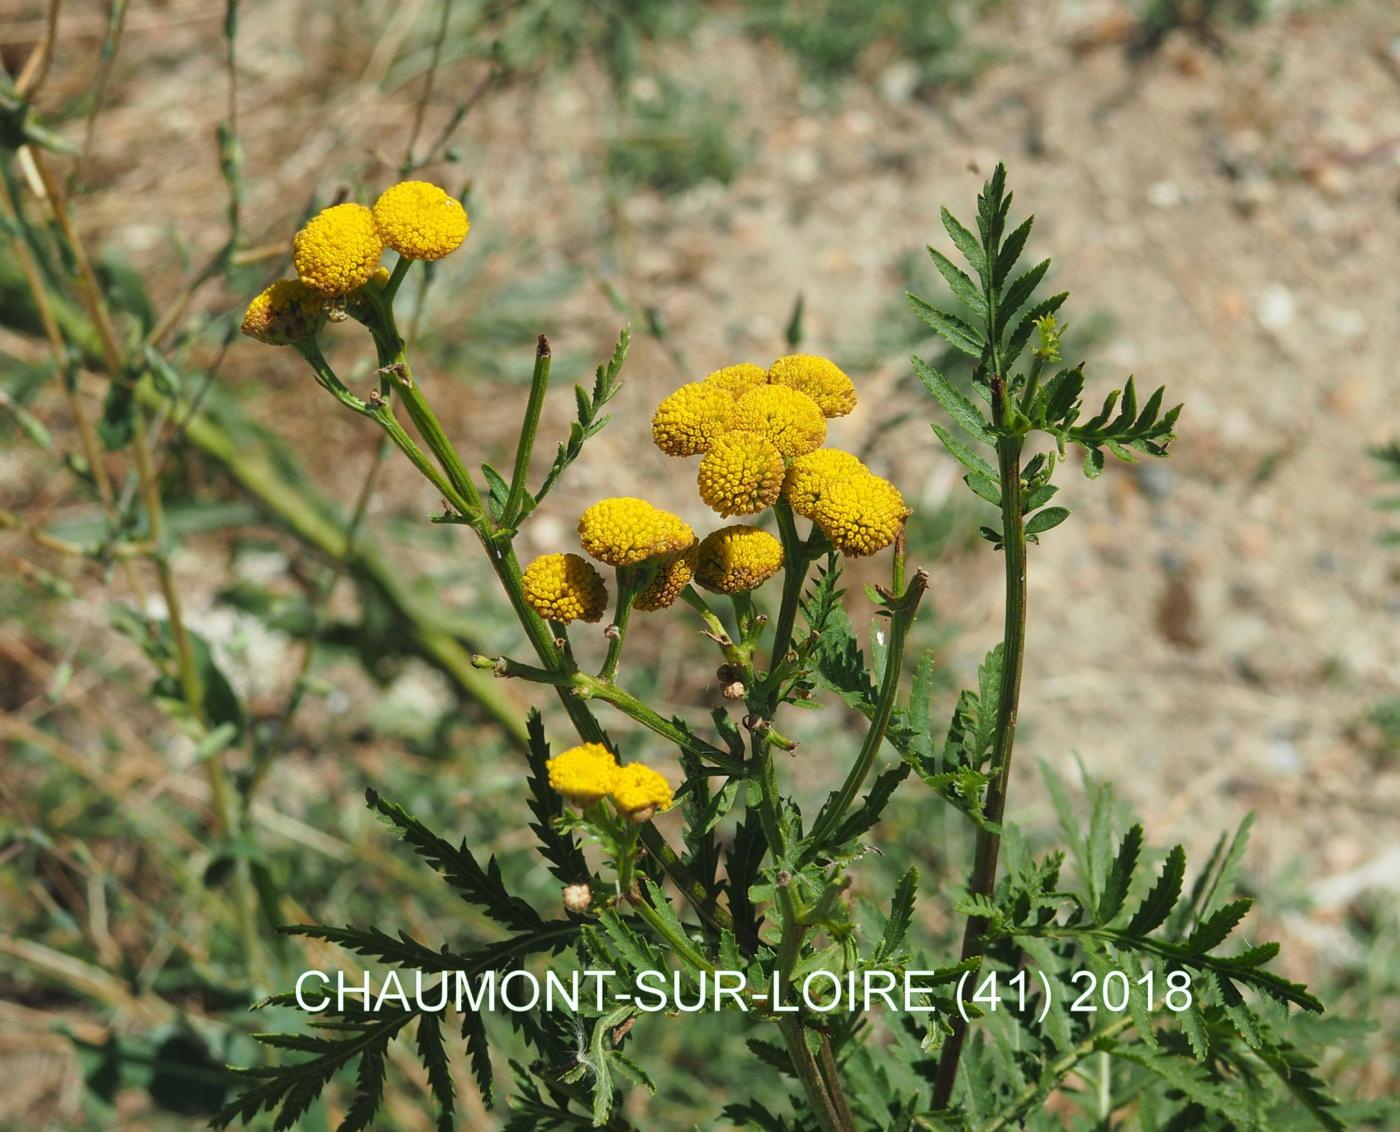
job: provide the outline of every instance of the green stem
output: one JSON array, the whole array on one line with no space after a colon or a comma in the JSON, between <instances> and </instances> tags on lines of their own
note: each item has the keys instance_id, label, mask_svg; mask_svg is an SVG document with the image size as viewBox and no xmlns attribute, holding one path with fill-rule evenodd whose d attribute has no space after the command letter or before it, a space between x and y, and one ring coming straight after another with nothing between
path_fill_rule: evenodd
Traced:
<instances>
[{"instance_id":1,"label":"green stem","mask_svg":"<svg viewBox=\"0 0 1400 1132\"><path fill-rule=\"evenodd\" d=\"M893 613L886 663L875 711L861 748L839 791L819 812L802 857L803 864L810 861L825 847L825 842L839 829L841 821L867 778L882 745L897 699L908 633L927 584L927 575L920 571L915 574L906 591L898 596L899 606ZM896 575L902 573L902 565L895 570Z\"/></svg>"},{"instance_id":2,"label":"green stem","mask_svg":"<svg viewBox=\"0 0 1400 1132\"><path fill-rule=\"evenodd\" d=\"M828 1085L840 1127L855 1129L854 1118L850 1110L843 1091L839 1086L839 1068L836 1062L829 1035L825 1032L821 1032L818 1065Z\"/></svg>"},{"instance_id":3,"label":"green stem","mask_svg":"<svg viewBox=\"0 0 1400 1132\"><path fill-rule=\"evenodd\" d=\"M793 629L809 560L805 547L798 534L793 513L785 499L779 499L773 509L777 522L784 555L784 578L780 609L775 634L770 668L774 674L780 670L791 644Z\"/></svg>"},{"instance_id":4,"label":"green stem","mask_svg":"<svg viewBox=\"0 0 1400 1132\"><path fill-rule=\"evenodd\" d=\"M467 504L467 508L463 513L469 517L481 516L484 522L489 522L489 513L479 492L415 379L403 349L401 347L392 364L396 369L395 387L400 391L406 408L417 430L434 454L450 482Z\"/></svg>"},{"instance_id":5,"label":"green stem","mask_svg":"<svg viewBox=\"0 0 1400 1132\"><path fill-rule=\"evenodd\" d=\"M387 399L373 406L353 394L337 376L313 339L298 344L297 348L311 367L319 384L348 408L375 421L393 442L442 495L446 501L464 515L470 514L470 504L444 477L413 440L394 415Z\"/></svg>"},{"instance_id":6,"label":"green stem","mask_svg":"<svg viewBox=\"0 0 1400 1132\"><path fill-rule=\"evenodd\" d=\"M812 1107L812 1113L823 1132L853 1132L853 1125L841 1125L835 1106L823 1080L819 1067L806 1045L803 1030L799 1024L789 1019L785 1019L778 1023L792 1063Z\"/></svg>"},{"instance_id":7,"label":"green stem","mask_svg":"<svg viewBox=\"0 0 1400 1132\"><path fill-rule=\"evenodd\" d=\"M681 599L697 613L705 623L709 635L719 646L727 662L739 669L746 680L752 680L751 660L741 647L734 642L720 617L698 592L691 586L687 586L680 595Z\"/></svg>"},{"instance_id":8,"label":"green stem","mask_svg":"<svg viewBox=\"0 0 1400 1132\"><path fill-rule=\"evenodd\" d=\"M551 351L547 338L541 333L538 341L529 397L517 448L509 495L500 521L504 527L512 528L521 520L530 463L549 380Z\"/></svg>"},{"instance_id":9,"label":"green stem","mask_svg":"<svg viewBox=\"0 0 1400 1132\"><path fill-rule=\"evenodd\" d=\"M613 682L619 664L632 607L639 590L638 581L633 568L619 568L616 575L618 591L616 606L613 622L608 631L610 644L598 678L605 683Z\"/></svg>"},{"instance_id":10,"label":"green stem","mask_svg":"<svg viewBox=\"0 0 1400 1132\"><path fill-rule=\"evenodd\" d=\"M969 895L990 899L995 886L1000 844L999 827L1005 808L1017 722L1025 642L1027 602L1026 540L1021 495L1021 437L1002 435L997 443L1002 500L1003 543L1005 556L1005 596L1001 688L991 766L993 778L987 792L985 814L991 829L982 826L977 833ZM956 1014L951 1020L952 1031L944 1045L936 1071L933 1096L934 1108L946 1108L953 1094L961 1052L967 1036L968 1024ZM987 918L971 915L966 922L960 960L980 959L985 950L982 937L988 926ZM1002 404L1003 392L1000 377L996 377L993 389L997 407Z\"/></svg>"},{"instance_id":11,"label":"green stem","mask_svg":"<svg viewBox=\"0 0 1400 1132\"><path fill-rule=\"evenodd\" d=\"M400 255L383 290L382 295L385 307L391 306L403 281L409 270L413 261L406 256Z\"/></svg>"},{"instance_id":12,"label":"green stem","mask_svg":"<svg viewBox=\"0 0 1400 1132\"><path fill-rule=\"evenodd\" d=\"M649 730L679 747L734 774L743 774L745 769L724 751L710 744L662 716L636 697L609 681L582 673L551 680L550 683L572 685L584 698L596 698L608 703Z\"/></svg>"}]
</instances>

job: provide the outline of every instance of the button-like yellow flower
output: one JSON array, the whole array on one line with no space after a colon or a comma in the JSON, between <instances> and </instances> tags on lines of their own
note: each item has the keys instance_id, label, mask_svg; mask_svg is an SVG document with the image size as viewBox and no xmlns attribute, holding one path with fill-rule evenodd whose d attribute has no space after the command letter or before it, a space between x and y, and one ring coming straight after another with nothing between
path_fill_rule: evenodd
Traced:
<instances>
[{"instance_id":1,"label":"button-like yellow flower","mask_svg":"<svg viewBox=\"0 0 1400 1132\"><path fill-rule=\"evenodd\" d=\"M703 380L704 384L710 385L723 389L736 398L754 387L768 383L768 373L760 366L750 363L740 363L720 368L707 375Z\"/></svg>"},{"instance_id":2,"label":"button-like yellow flower","mask_svg":"<svg viewBox=\"0 0 1400 1132\"><path fill-rule=\"evenodd\" d=\"M578 521L578 532L585 551L594 558L614 566L632 565L660 556L683 551L694 543L694 532L681 518L641 499L630 497L617 497L603 500L589 507Z\"/></svg>"},{"instance_id":3,"label":"button-like yellow flower","mask_svg":"<svg viewBox=\"0 0 1400 1132\"><path fill-rule=\"evenodd\" d=\"M727 430L735 409L734 397L719 386L701 382L692 382L681 387L661 401L652 420L652 436L658 448L672 456L689 456L709 451L715 440Z\"/></svg>"},{"instance_id":4,"label":"button-like yellow flower","mask_svg":"<svg viewBox=\"0 0 1400 1132\"><path fill-rule=\"evenodd\" d=\"M595 623L602 617L607 601L607 590L603 579L594 566L578 555L570 553L556 553L537 557L523 572L522 587L526 604L543 618L566 624L576 620Z\"/></svg>"},{"instance_id":5,"label":"button-like yellow flower","mask_svg":"<svg viewBox=\"0 0 1400 1132\"><path fill-rule=\"evenodd\" d=\"M345 203L327 208L311 219L296 235L293 242L293 262L301 281L329 297L346 295L370 279L378 267L383 248L383 242L370 209L355 203Z\"/></svg>"},{"instance_id":6,"label":"button-like yellow flower","mask_svg":"<svg viewBox=\"0 0 1400 1132\"><path fill-rule=\"evenodd\" d=\"M873 554L894 542L910 513L897 487L872 473L835 480L828 485L814 508L813 520L836 549L847 556L856 557Z\"/></svg>"},{"instance_id":7,"label":"button-like yellow flower","mask_svg":"<svg viewBox=\"0 0 1400 1132\"><path fill-rule=\"evenodd\" d=\"M769 383L796 389L811 398L827 418L843 416L852 411L856 404L856 394L853 382L833 361L814 355L796 354L782 357L776 360L767 373Z\"/></svg>"},{"instance_id":8,"label":"button-like yellow flower","mask_svg":"<svg viewBox=\"0 0 1400 1132\"><path fill-rule=\"evenodd\" d=\"M699 545L696 579L701 585L713 591L732 594L754 589L769 579L782 567L784 558L781 543L773 535L752 526L736 524L711 532Z\"/></svg>"},{"instance_id":9,"label":"button-like yellow flower","mask_svg":"<svg viewBox=\"0 0 1400 1132\"><path fill-rule=\"evenodd\" d=\"M613 788L619 769L615 756L603 745L596 743L587 743L566 750L546 762L549 786L575 806L582 808L608 795Z\"/></svg>"},{"instance_id":10,"label":"button-like yellow flower","mask_svg":"<svg viewBox=\"0 0 1400 1132\"><path fill-rule=\"evenodd\" d=\"M871 474L864 464L854 454L837 449L819 448L794 460L787 472L782 494L796 514L812 519L817 504L831 483L853 476Z\"/></svg>"},{"instance_id":11,"label":"button-like yellow flower","mask_svg":"<svg viewBox=\"0 0 1400 1132\"><path fill-rule=\"evenodd\" d=\"M266 344L286 345L314 337L327 321L326 297L299 280L284 279L276 281L256 296L248 306L241 327L242 333Z\"/></svg>"},{"instance_id":12,"label":"button-like yellow flower","mask_svg":"<svg viewBox=\"0 0 1400 1132\"><path fill-rule=\"evenodd\" d=\"M630 763L620 768L614 776L609 793L619 813L630 820L639 823L647 821L655 812L668 810L673 802L673 793L665 778L654 770L641 763Z\"/></svg>"},{"instance_id":13,"label":"button-like yellow flower","mask_svg":"<svg viewBox=\"0 0 1400 1132\"><path fill-rule=\"evenodd\" d=\"M802 392L782 386L760 385L739 396L731 425L732 429L759 433L771 442L783 456L794 457L802 455L820 446L826 436L826 421L816 403Z\"/></svg>"},{"instance_id":14,"label":"button-like yellow flower","mask_svg":"<svg viewBox=\"0 0 1400 1132\"><path fill-rule=\"evenodd\" d=\"M697 479L699 494L705 503L724 517L754 514L772 505L781 493L785 474L784 462L777 448L762 435L752 432L734 431L720 437L700 463Z\"/></svg>"},{"instance_id":15,"label":"button-like yellow flower","mask_svg":"<svg viewBox=\"0 0 1400 1132\"><path fill-rule=\"evenodd\" d=\"M696 548L693 546L680 554L663 561L655 576L638 594L634 601L634 608L649 612L670 608L693 578L696 560Z\"/></svg>"},{"instance_id":16,"label":"button-like yellow flower","mask_svg":"<svg viewBox=\"0 0 1400 1132\"><path fill-rule=\"evenodd\" d=\"M373 215L385 245L411 260L437 260L457 249L463 242L469 230L469 219L462 205L440 187L426 181L402 181L385 190L373 206Z\"/></svg>"}]
</instances>

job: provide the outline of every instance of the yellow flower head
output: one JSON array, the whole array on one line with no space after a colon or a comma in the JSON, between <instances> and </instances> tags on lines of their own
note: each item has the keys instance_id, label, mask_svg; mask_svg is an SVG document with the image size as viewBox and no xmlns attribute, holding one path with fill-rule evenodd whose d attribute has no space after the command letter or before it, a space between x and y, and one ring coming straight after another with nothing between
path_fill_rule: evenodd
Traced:
<instances>
[{"instance_id":1,"label":"yellow flower head","mask_svg":"<svg viewBox=\"0 0 1400 1132\"><path fill-rule=\"evenodd\" d=\"M762 385L750 390L739 397L731 424L732 429L755 432L767 438L783 456L794 457L802 455L820 446L826 436L826 421L820 409L812 399L799 391L782 386Z\"/></svg>"},{"instance_id":2,"label":"yellow flower head","mask_svg":"<svg viewBox=\"0 0 1400 1132\"><path fill-rule=\"evenodd\" d=\"M587 743L566 750L546 762L549 786L573 804L581 808L608 795L612 789L619 772L618 764L613 753L599 743Z\"/></svg>"},{"instance_id":3,"label":"yellow flower head","mask_svg":"<svg viewBox=\"0 0 1400 1132\"><path fill-rule=\"evenodd\" d=\"M383 242L370 209L355 203L344 203L327 208L311 219L296 235L293 242L293 263L302 282L326 296L343 296L360 286L372 277L378 267L383 248Z\"/></svg>"},{"instance_id":4,"label":"yellow flower head","mask_svg":"<svg viewBox=\"0 0 1400 1132\"><path fill-rule=\"evenodd\" d=\"M736 524L712 532L699 544L696 580L711 591L734 594L754 589L774 575L782 566L784 557L781 543L773 535L752 526Z\"/></svg>"},{"instance_id":5,"label":"yellow flower head","mask_svg":"<svg viewBox=\"0 0 1400 1132\"><path fill-rule=\"evenodd\" d=\"M557 553L539 556L523 571L522 586L526 604L544 619L567 624L573 621L597 622L602 617L607 601L606 585L595 567L580 556L572 553Z\"/></svg>"},{"instance_id":6,"label":"yellow flower head","mask_svg":"<svg viewBox=\"0 0 1400 1132\"><path fill-rule=\"evenodd\" d=\"M619 813L635 822L645 822L656 812L668 810L673 802L673 793L665 778L653 769L641 763L631 763L618 769L612 781L609 793Z\"/></svg>"},{"instance_id":7,"label":"yellow flower head","mask_svg":"<svg viewBox=\"0 0 1400 1132\"><path fill-rule=\"evenodd\" d=\"M695 542L693 530L680 518L641 499L629 497L617 497L602 500L588 508L578 522L578 530L584 550L594 558L614 566L634 565L652 558L685 550Z\"/></svg>"},{"instance_id":8,"label":"yellow flower head","mask_svg":"<svg viewBox=\"0 0 1400 1132\"><path fill-rule=\"evenodd\" d=\"M785 468L781 454L773 444L758 433L735 431L720 437L699 465L697 481L699 493L705 503L724 517L754 514L772 505L782 490Z\"/></svg>"},{"instance_id":9,"label":"yellow flower head","mask_svg":"<svg viewBox=\"0 0 1400 1132\"><path fill-rule=\"evenodd\" d=\"M373 207L373 217L385 245L411 260L437 260L457 249L463 242L469 230L469 219L461 204L438 186L422 181L404 181L384 190Z\"/></svg>"},{"instance_id":10,"label":"yellow flower head","mask_svg":"<svg viewBox=\"0 0 1400 1132\"><path fill-rule=\"evenodd\" d=\"M819 448L794 460L787 472L782 494L796 514L812 519L817 504L830 485L837 480L870 473L863 463L853 454L838 449Z\"/></svg>"},{"instance_id":11,"label":"yellow flower head","mask_svg":"<svg viewBox=\"0 0 1400 1132\"><path fill-rule=\"evenodd\" d=\"M814 509L813 520L836 549L847 556L856 557L873 554L894 542L910 512L897 488L887 481L871 473L836 480L828 485Z\"/></svg>"},{"instance_id":12,"label":"yellow flower head","mask_svg":"<svg viewBox=\"0 0 1400 1132\"><path fill-rule=\"evenodd\" d=\"M661 401L652 420L652 436L658 448L671 456L689 456L709 451L716 439L726 431L735 410L734 397L719 386L701 382L692 382L681 387Z\"/></svg>"},{"instance_id":13,"label":"yellow flower head","mask_svg":"<svg viewBox=\"0 0 1400 1132\"><path fill-rule=\"evenodd\" d=\"M768 383L768 374L762 367L751 363L742 363L724 367L709 374L703 379L705 384L712 385L725 390L737 398L752 388Z\"/></svg>"},{"instance_id":14,"label":"yellow flower head","mask_svg":"<svg viewBox=\"0 0 1400 1132\"><path fill-rule=\"evenodd\" d=\"M827 418L843 416L851 412L856 404L855 387L850 378L834 363L827 359L812 355L799 354L785 356L776 360L767 373L769 383L795 389L805 394L815 402Z\"/></svg>"},{"instance_id":15,"label":"yellow flower head","mask_svg":"<svg viewBox=\"0 0 1400 1132\"><path fill-rule=\"evenodd\" d=\"M255 297L248 306L241 327L242 333L266 344L286 345L314 337L325 324L327 317L325 297L299 280L277 280Z\"/></svg>"},{"instance_id":16,"label":"yellow flower head","mask_svg":"<svg viewBox=\"0 0 1400 1132\"><path fill-rule=\"evenodd\" d=\"M649 612L670 608L693 578L696 560L696 550L693 546L680 554L663 561L655 576L639 593L634 601L634 608Z\"/></svg>"}]
</instances>

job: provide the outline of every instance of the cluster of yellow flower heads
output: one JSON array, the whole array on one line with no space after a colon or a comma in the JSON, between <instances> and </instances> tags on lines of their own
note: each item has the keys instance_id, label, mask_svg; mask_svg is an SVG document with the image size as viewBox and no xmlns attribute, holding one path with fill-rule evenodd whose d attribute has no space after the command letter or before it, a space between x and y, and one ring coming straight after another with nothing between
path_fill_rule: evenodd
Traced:
<instances>
[{"instance_id":1,"label":"cluster of yellow flower heads","mask_svg":"<svg viewBox=\"0 0 1400 1132\"><path fill-rule=\"evenodd\" d=\"M613 753L600 743L586 743L566 750L546 762L549 786L580 810L608 796L620 815L636 822L647 821L655 812L668 810L673 802L673 792L664 777L644 764L634 762L620 767Z\"/></svg>"},{"instance_id":2,"label":"cluster of yellow flower heads","mask_svg":"<svg viewBox=\"0 0 1400 1132\"><path fill-rule=\"evenodd\" d=\"M660 450L675 456L701 456L696 485L703 501L723 517L756 515L784 498L795 513L811 520L837 550L848 556L871 555L895 542L910 512L894 485L874 474L852 453L823 447L828 419L848 414L857 404L853 381L831 360L811 355L788 355L767 369L747 363L728 366L679 388L660 403L652 421L652 436ZM578 534L588 556L615 567L648 570L633 607L647 612L672 606L692 581L713 591L732 594L750 591L770 579L784 564L780 541L757 527L738 523L716 530L697 543L693 530L684 520L637 497L614 497L589 506L578 522ZM525 572L525 600L540 616L557 623L600 618L607 592L597 571L577 555L552 554L534 560Z\"/></svg>"},{"instance_id":3,"label":"cluster of yellow flower heads","mask_svg":"<svg viewBox=\"0 0 1400 1132\"><path fill-rule=\"evenodd\" d=\"M437 260L457 249L465 240L470 224L463 206L440 187L423 181L404 181L385 189L372 208L351 202L330 206L313 217L294 237L292 258L298 279L276 281L249 304L242 326L243 333L271 345L287 345L312 337L322 328L331 309L339 303L353 304L356 292L368 284L382 285L389 277L379 263L386 247L411 260Z\"/></svg>"},{"instance_id":4,"label":"cluster of yellow flower heads","mask_svg":"<svg viewBox=\"0 0 1400 1132\"><path fill-rule=\"evenodd\" d=\"M816 355L795 354L780 358L767 369L746 363L723 367L700 381L684 385L660 402L652 421L653 440L662 451L673 456L702 455L696 482L702 500L723 517L756 515L784 497L796 513L812 520L838 551L851 556L871 555L894 541L910 513L896 487L872 473L854 454L822 447L829 419L846 415L857 405L854 383L834 362Z\"/></svg>"}]
</instances>

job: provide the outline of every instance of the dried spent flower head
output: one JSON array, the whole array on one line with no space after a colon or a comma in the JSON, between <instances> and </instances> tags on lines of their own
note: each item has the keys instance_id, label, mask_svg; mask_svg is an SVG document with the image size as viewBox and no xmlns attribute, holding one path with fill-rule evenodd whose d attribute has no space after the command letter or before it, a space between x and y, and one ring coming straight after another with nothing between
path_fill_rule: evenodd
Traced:
<instances>
[{"instance_id":1,"label":"dried spent flower head","mask_svg":"<svg viewBox=\"0 0 1400 1132\"><path fill-rule=\"evenodd\" d=\"M556 553L541 556L532 561L522 574L522 588L526 604L544 619L566 624L574 621L597 622L603 615L607 602L607 588L602 577L593 565L579 555L571 553Z\"/></svg>"},{"instance_id":2,"label":"dried spent flower head","mask_svg":"<svg viewBox=\"0 0 1400 1132\"><path fill-rule=\"evenodd\" d=\"M653 417L652 434L654 442L661 451L672 456L689 456L709 451L716 440L727 430L735 409L734 397L720 387L702 382L692 382L682 386L661 401Z\"/></svg>"},{"instance_id":3,"label":"dried spent flower head","mask_svg":"<svg viewBox=\"0 0 1400 1132\"><path fill-rule=\"evenodd\" d=\"M702 586L713 591L730 594L749 591L764 583L782 567L784 558L781 543L772 534L749 525L735 524L710 533L699 544L696 579Z\"/></svg>"},{"instance_id":4,"label":"dried spent flower head","mask_svg":"<svg viewBox=\"0 0 1400 1132\"><path fill-rule=\"evenodd\" d=\"M648 612L669 608L693 579L697 553L693 545L685 551L663 560L652 580L639 592L634 601L634 608Z\"/></svg>"},{"instance_id":5,"label":"dried spent flower head","mask_svg":"<svg viewBox=\"0 0 1400 1132\"><path fill-rule=\"evenodd\" d=\"M800 456L820 446L826 436L826 420L817 404L809 397L799 391L782 386L763 385L755 387L739 397L731 423L731 429L758 433L770 441L784 457Z\"/></svg>"},{"instance_id":6,"label":"dried spent flower head","mask_svg":"<svg viewBox=\"0 0 1400 1132\"><path fill-rule=\"evenodd\" d=\"M310 220L295 236L293 242L293 262L300 280L323 295L344 296L369 280L378 268L383 249L383 242L371 210L357 203L343 203L323 210Z\"/></svg>"},{"instance_id":7,"label":"dried spent flower head","mask_svg":"<svg viewBox=\"0 0 1400 1132\"><path fill-rule=\"evenodd\" d=\"M619 813L630 820L639 823L647 821L655 812L669 810L673 801L673 793L665 778L653 769L641 763L631 763L618 769L613 779L609 794Z\"/></svg>"},{"instance_id":8,"label":"dried spent flower head","mask_svg":"<svg viewBox=\"0 0 1400 1132\"><path fill-rule=\"evenodd\" d=\"M735 431L720 437L699 464L697 485L700 496L707 505L724 517L755 514L772 505L781 493L785 474L784 461L776 446L759 433Z\"/></svg>"},{"instance_id":9,"label":"dried spent flower head","mask_svg":"<svg viewBox=\"0 0 1400 1132\"><path fill-rule=\"evenodd\" d=\"M813 355L795 354L778 358L770 368L767 375L769 383L794 389L805 394L813 400L827 418L843 416L853 411L857 401L854 384L847 374L829 359Z\"/></svg>"},{"instance_id":10,"label":"dried spent flower head","mask_svg":"<svg viewBox=\"0 0 1400 1132\"><path fill-rule=\"evenodd\" d=\"M615 497L600 501L587 509L578 522L578 532L584 549L593 558L614 566L634 565L652 558L685 550L693 544L695 536L691 528L682 519L641 499L632 497Z\"/></svg>"},{"instance_id":11,"label":"dried spent flower head","mask_svg":"<svg viewBox=\"0 0 1400 1132\"><path fill-rule=\"evenodd\" d=\"M599 743L587 743L567 749L546 762L549 786L575 806L582 808L608 795L612 789L619 770L616 759L612 752Z\"/></svg>"},{"instance_id":12,"label":"dried spent flower head","mask_svg":"<svg viewBox=\"0 0 1400 1132\"><path fill-rule=\"evenodd\" d=\"M806 518L812 518L816 507L829 485L839 480L854 476L871 474L866 466L853 453L831 448L819 448L794 460L788 469L783 488L783 495L794 512Z\"/></svg>"},{"instance_id":13,"label":"dried spent flower head","mask_svg":"<svg viewBox=\"0 0 1400 1132\"><path fill-rule=\"evenodd\" d=\"M587 911L591 904L591 887L586 883L577 883L564 886L562 893L563 903L567 911L577 914Z\"/></svg>"},{"instance_id":14,"label":"dried spent flower head","mask_svg":"<svg viewBox=\"0 0 1400 1132\"><path fill-rule=\"evenodd\" d=\"M703 379L704 384L714 386L726 391L736 398L754 387L768 383L768 372L760 366L750 363L740 363L720 368L712 372Z\"/></svg>"},{"instance_id":15,"label":"dried spent flower head","mask_svg":"<svg viewBox=\"0 0 1400 1132\"><path fill-rule=\"evenodd\" d=\"M439 260L461 246L469 230L469 219L462 205L440 187L427 182L414 180L397 183L384 191L373 206L373 217L385 244L410 260Z\"/></svg>"},{"instance_id":16,"label":"dried spent flower head","mask_svg":"<svg viewBox=\"0 0 1400 1132\"><path fill-rule=\"evenodd\" d=\"M873 554L894 542L910 513L897 487L872 473L837 480L828 486L814 510L813 521L838 551L847 556L858 557Z\"/></svg>"},{"instance_id":17,"label":"dried spent flower head","mask_svg":"<svg viewBox=\"0 0 1400 1132\"><path fill-rule=\"evenodd\" d=\"M328 315L325 297L299 280L283 279L275 282L258 294L250 303L245 313L241 328L243 334L269 345L287 345L314 337L326 323Z\"/></svg>"}]
</instances>

